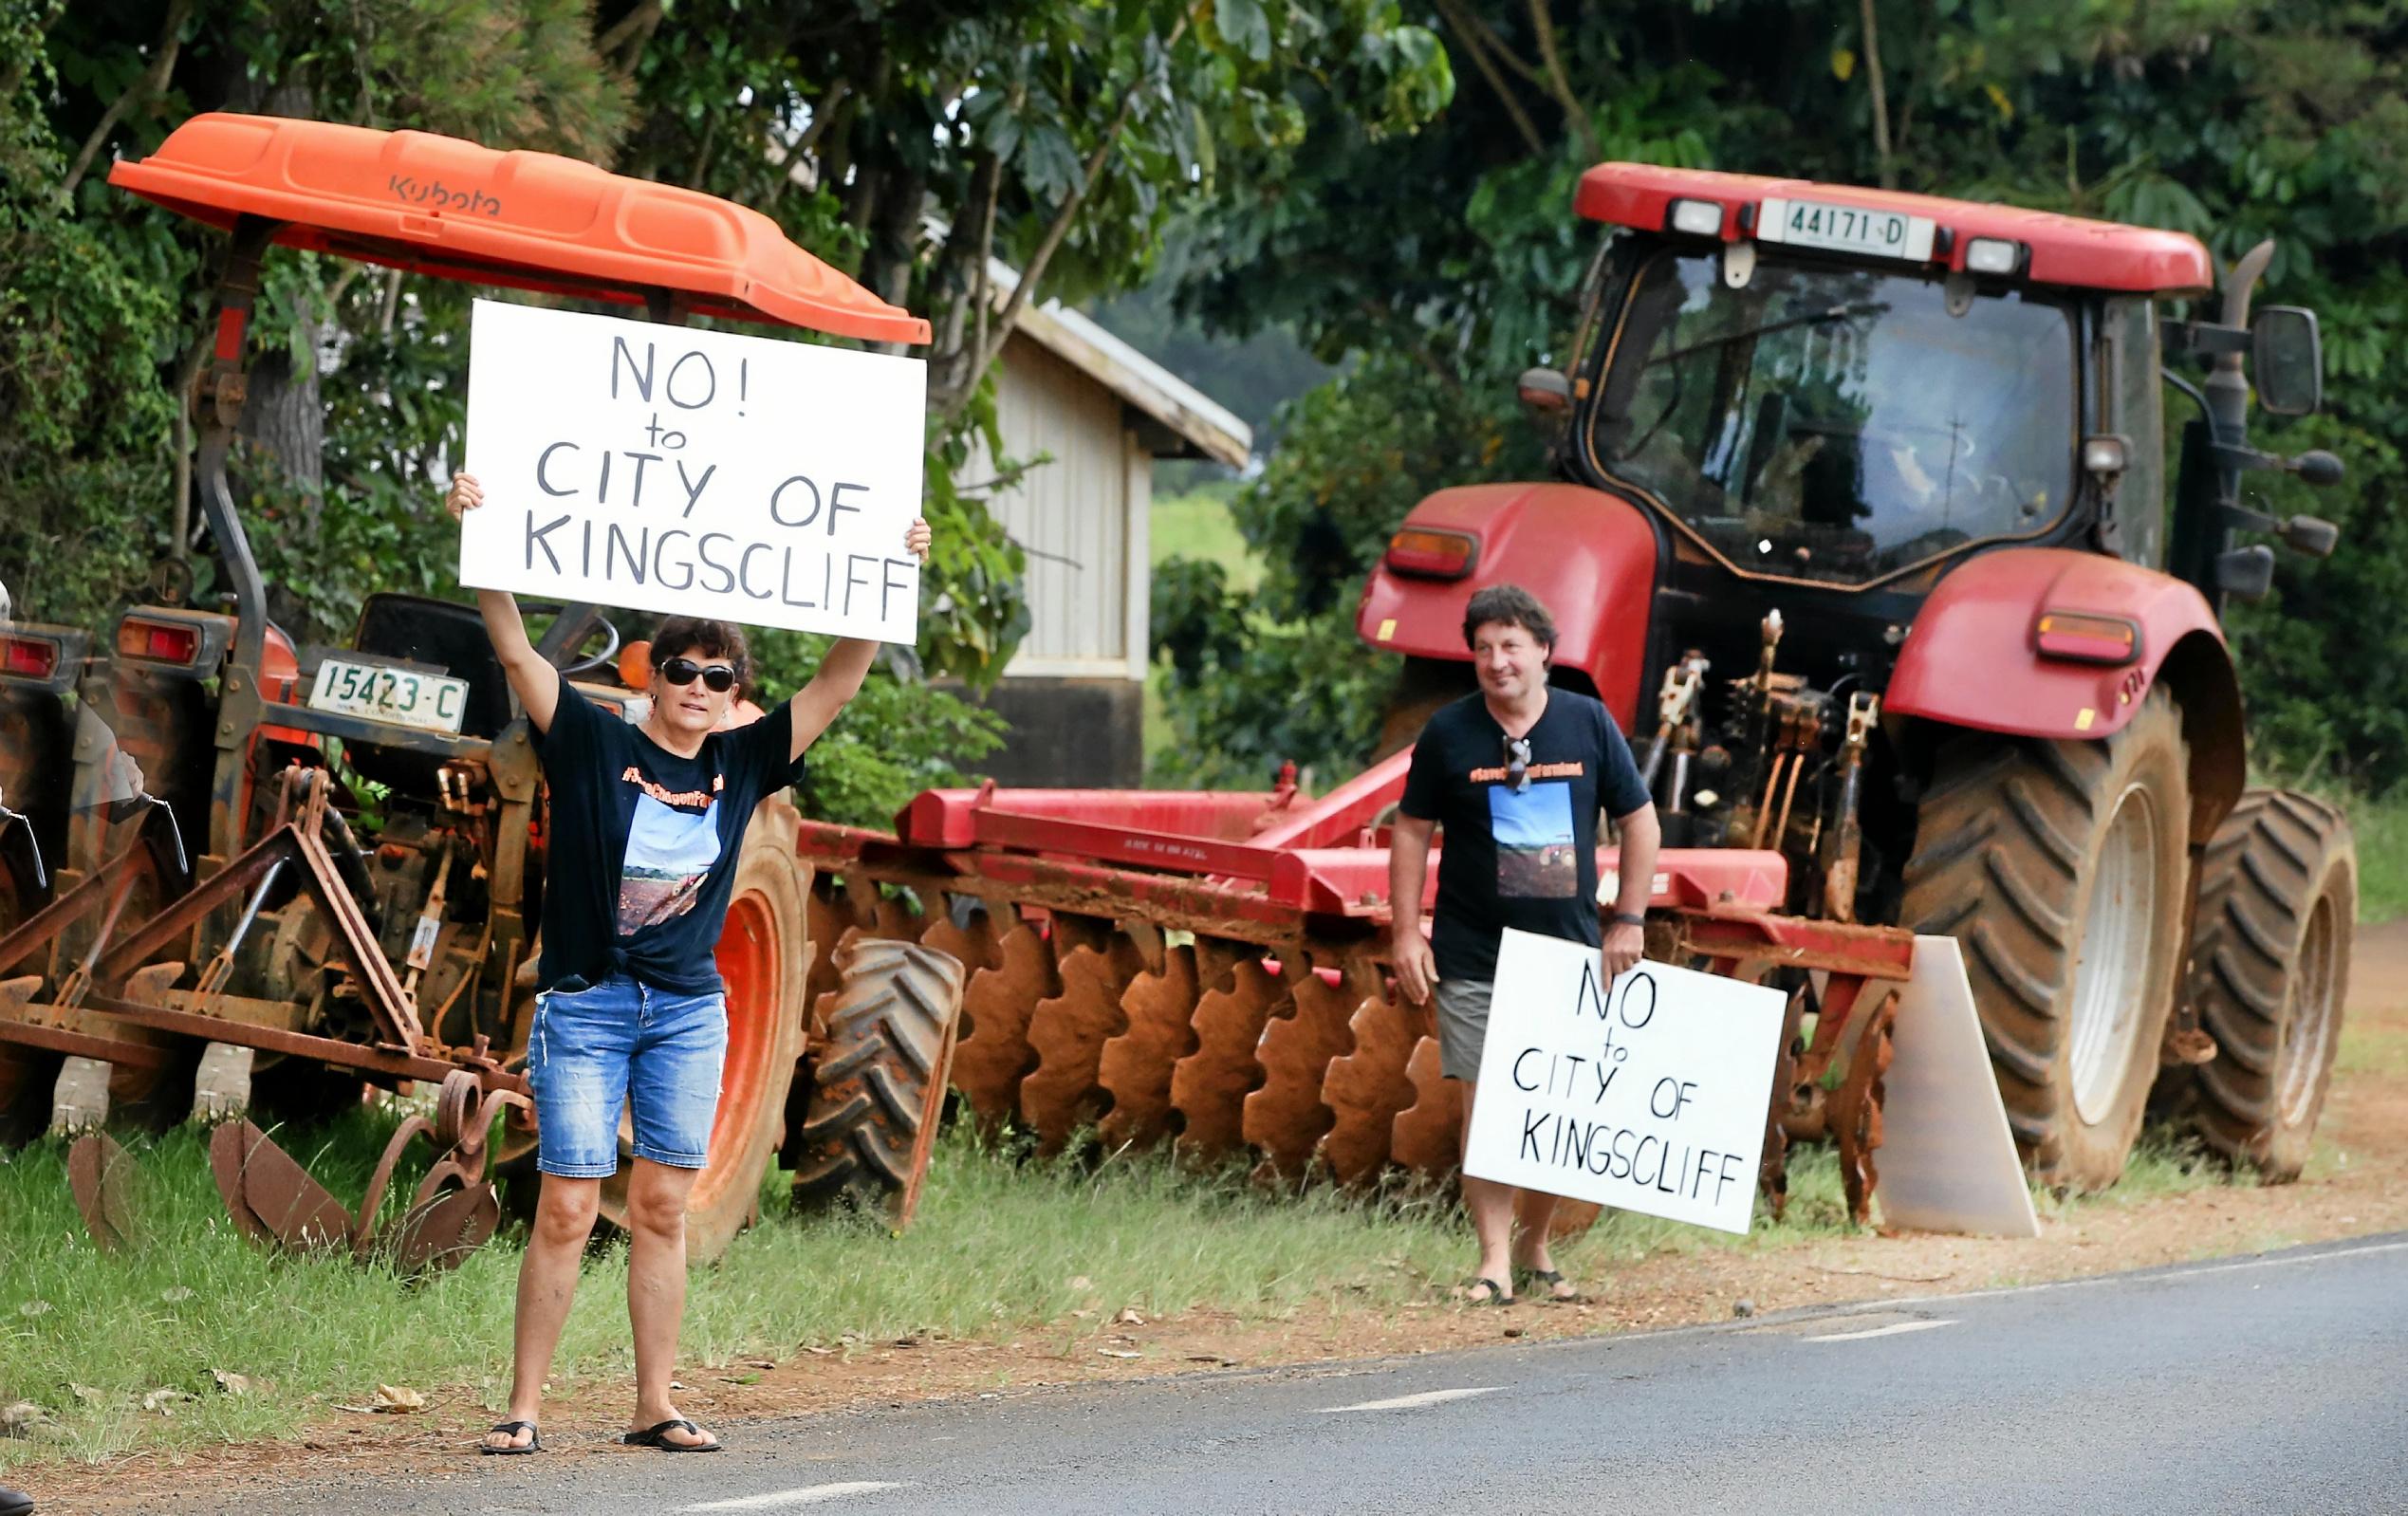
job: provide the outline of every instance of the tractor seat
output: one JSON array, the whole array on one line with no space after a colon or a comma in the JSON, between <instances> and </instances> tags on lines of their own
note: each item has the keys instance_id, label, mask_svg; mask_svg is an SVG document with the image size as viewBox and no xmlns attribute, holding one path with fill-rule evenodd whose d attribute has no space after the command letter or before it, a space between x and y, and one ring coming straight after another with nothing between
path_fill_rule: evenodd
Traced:
<instances>
[{"instance_id":1,"label":"tractor seat","mask_svg":"<svg viewBox=\"0 0 2408 1516\"><path fill-rule=\"evenodd\" d=\"M498 734L511 720L510 695L505 673L496 657L479 612L473 606L404 593L377 593L364 600L352 645L359 651L430 666L469 682L462 734L490 739Z\"/></svg>"}]
</instances>

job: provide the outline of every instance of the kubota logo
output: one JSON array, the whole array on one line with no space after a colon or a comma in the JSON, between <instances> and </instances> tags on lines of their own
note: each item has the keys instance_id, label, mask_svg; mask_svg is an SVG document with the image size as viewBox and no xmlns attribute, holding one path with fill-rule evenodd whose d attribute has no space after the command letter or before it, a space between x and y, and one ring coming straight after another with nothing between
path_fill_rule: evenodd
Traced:
<instances>
[{"instance_id":1,"label":"kubota logo","mask_svg":"<svg viewBox=\"0 0 2408 1516\"><path fill-rule=\"evenodd\" d=\"M503 206L498 198L486 194L480 189L451 189L438 179L431 182L421 181L411 176L396 174L389 177L389 188L397 198L415 204L498 218Z\"/></svg>"}]
</instances>

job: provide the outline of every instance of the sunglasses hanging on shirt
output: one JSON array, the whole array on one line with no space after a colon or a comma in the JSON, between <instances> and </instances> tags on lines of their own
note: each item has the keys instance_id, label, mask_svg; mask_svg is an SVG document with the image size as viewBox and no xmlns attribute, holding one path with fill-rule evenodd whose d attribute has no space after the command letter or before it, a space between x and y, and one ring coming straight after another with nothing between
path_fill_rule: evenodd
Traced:
<instances>
[{"instance_id":1,"label":"sunglasses hanging on shirt","mask_svg":"<svg viewBox=\"0 0 2408 1516\"><path fill-rule=\"evenodd\" d=\"M1507 765L1507 778L1516 793L1527 792L1530 783L1528 768L1532 760L1529 738L1507 736L1504 743Z\"/></svg>"},{"instance_id":2,"label":"sunglasses hanging on shirt","mask_svg":"<svg viewBox=\"0 0 2408 1516\"><path fill-rule=\"evenodd\" d=\"M703 666L684 657L671 657L659 666L660 675L671 686L685 687L699 677L707 689L713 693L727 693L736 682L733 668L721 664Z\"/></svg>"}]
</instances>

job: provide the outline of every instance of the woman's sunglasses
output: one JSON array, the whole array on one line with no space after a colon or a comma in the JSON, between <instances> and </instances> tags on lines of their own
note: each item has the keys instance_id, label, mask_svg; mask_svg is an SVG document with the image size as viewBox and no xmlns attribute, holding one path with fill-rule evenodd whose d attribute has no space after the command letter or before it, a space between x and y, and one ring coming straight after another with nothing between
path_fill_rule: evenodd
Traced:
<instances>
[{"instance_id":1,"label":"woman's sunglasses","mask_svg":"<svg viewBox=\"0 0 2408 1516\"><path fill-rule=\"evenodd\" d=\"M684 656L671 657L659 666L660 675L671 685L680 687L687 686L699 677L710 692L726 693L737 683L733 669L724 664L699 665Z\"/></svg>"},{"instance_id":2,"label":"woman's sunglasses","mask_svg":"<svg viewBox=\"0 0 2408 1516\"><path fill-rule=\"evenodd\" d=\"M1507 778L1516 793L1527 792L1530 783L1528 770L1531 761L1531 746L1528 736L1519 738L1508 736L1505 740L1505 755L1507 759Z\"/></svg>"}]
</instances>

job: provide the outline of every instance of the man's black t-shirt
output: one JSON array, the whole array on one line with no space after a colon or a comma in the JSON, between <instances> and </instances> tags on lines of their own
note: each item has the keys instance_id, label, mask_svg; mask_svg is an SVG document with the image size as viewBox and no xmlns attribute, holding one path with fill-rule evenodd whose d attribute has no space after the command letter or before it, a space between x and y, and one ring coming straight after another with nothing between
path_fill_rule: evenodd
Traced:
<instances>
[{"instance_id":1,"label":"man's black t-shirt","mask_svg":"<svg viewBox=\"0 0 2408 1516\"><path fill-rule=\"evenodd\" d=\"M1601 807L1618 819L1639 809L1651 800L1622 735L1600 700L1571 692L1550 689L1543 714L1529 731L1528 785L1518 791L1510 781L1506 734L1477 692L1436 712L1417 742L1399 808L1404 816L1439 823L1441 856L1432 941L1439 979L1492 980L1502 930L1509 927L1594 945L1602 943L1597 898L1597 820Z\"/></svg>"},{"instance_id":2,"label":"man's black t-shirt","mask_svg":"<svg viewBox=\"0 0 2408 1516\"><path fill-rule=\"evenodd\" d=\"M805 765L791 759L790 708L784 703L756 723L709 734L695 758L664 750L636 727L593 704L563 676L551 728L535 738L550 798L539 983L546 989L573 975L594 984L620 971L649 986L676 995L723 992L713 952L730 899L743 834L761 800L800 780Z\"/></svg>"}]
</instances>

